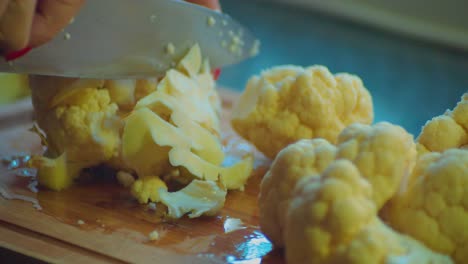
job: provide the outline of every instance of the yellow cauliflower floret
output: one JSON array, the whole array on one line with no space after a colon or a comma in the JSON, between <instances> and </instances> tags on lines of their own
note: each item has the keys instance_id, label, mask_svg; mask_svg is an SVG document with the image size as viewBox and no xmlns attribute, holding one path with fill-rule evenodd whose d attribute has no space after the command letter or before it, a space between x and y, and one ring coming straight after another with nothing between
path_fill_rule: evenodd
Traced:
<instances>
[{"instance_id":1,"label":"yellow cauliflower floret","mask_svg":"<svg viewBox=\"0 0 468 264\"><path fill-rule=\"evenodd\" d=\"M149 202L160 202L160 194L162 190L167 191L167 187L165 183L159 177L155 176L145 176L135 181L132 186L131 190L133 195L137 198L140 203L145 204Z\"/></svg>"},{"instance_id":2,"label":"yellow cauliflower floret","mask_svg":"<svg viewBox=\"0 0 468 264\"><path fill-rule=\"evenodd\" d=\"M289 205L289 201L291 194L297 183L301 178L318 176L336 157L336 147L323 139L304 139L288 146L279 153L261 182L259 200L260 224L262 230L277 247L283 247L283 241L282 236L285 225L285 213Z\"/></svg>"},{"instance_id":3,"label":"yellow cauliflower floret","mask_svg":"<svg viewBox=\"0 0 468 264\"><path fill-rule=\"evenodd\" d=\"M333 75L324 66L314 66L305 68L290 66L278 66L264 72L259 76L254 76L249 80L245 90L234 108L232 118L232 126L238 133L252 143L263 153L270 158L274 158L278 152L289 144L301 139L323 138L335 144L338 134L348 125L356 122L370 124L373 119L373 113L372 98L360 79L356 76L344 73Z\"/></svg>"},{"instance_id":4,"label":"yellow cauliflower floret","mask_svg":"<svg viewBox=\"0 0 468 264\"><path fill-rule=\"evenodd\" d=\"M278 154L270 169L262 180L259 198L260 216L260 225L264 233L278 246L283 246L282 233L285 227L285 216L292 193L296 185L301 185L304 179L310 177L316 177L323 172L332 161L338 159L346 159L352 161L357 167L361 173L372 185L375 190L373 194L373 200L379 208L395 194L403 177L407 176L413 168L416 157L415 145L412 136L402 128L388 123L382 122L372 126L359 124L353 124L344 129L338 138L336 147L323 139L302 140L288 146Z\"/></svg>"},{"instance_id":5,"label":"yellow cauliflower floret","mask_svg":"<svg viewBox=\"0 0 468 264\"><path fill-rule=\"evenodd\" d=\"M468 144L468 93L465 93L462 97L462 99L452 111L448 111L443 115L435 117L427 122L423 128L417 140L418 142L418 151L420 154L424 154L428 152L442 152L445 150L452 148L460 148Z\"/></svg>"},{"instance_id":6,"label":"yellow cauliflower floret","mask_svg":"<svg viewBox=\"0 0 468 264\"><path fill-rule=\"evenodd\" d=\"M364 178L354 164L346 160L338 160L331 164L320 177L310 177L302 182L295 191L294 196L287 214L287 222L285 231L286 251L286 258L289 263L334 264L332 263L365 264L412 263L416 264L445 263L452 263L450 258L432 252L416 241L408 237L400 235L381 222L377 215L377 208L373 200L373 188Z\"/></svg>"},{"instance_id":7,"label":"yellow cauliflower floret","mask_svg":"<svg viewBox=\"0 0 468 264\"><path fill-rule=\"evenodd\" d=\"M421 156L409 180L405 182L400 193L392 199L385 211L384 216L392 227L419 240L433 250L452 256L456 263L466 263L468 256L468 150L460 149L451 149L441 153L432 153Z\"/></svg>"}]
</instances>

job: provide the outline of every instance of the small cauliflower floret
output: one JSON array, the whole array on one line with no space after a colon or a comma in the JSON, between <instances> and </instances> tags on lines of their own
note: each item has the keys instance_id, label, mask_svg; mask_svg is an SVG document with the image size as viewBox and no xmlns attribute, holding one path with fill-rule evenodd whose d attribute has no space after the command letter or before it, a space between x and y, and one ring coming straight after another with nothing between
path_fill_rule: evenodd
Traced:
<instances>
[{"instance_id":1,"label":"small cauliflower floret","mask_svg":"<svg viewBox=\"0 0 468 264\"><path fill-rule=\"evenodd\" d=\"M445 150L452 148L460 148L468 144L468 93L465 93L462 97L462 99L452 111L448 111L443 115L437 116L427 122L423 128L417 140L418 142L418 151L420 154L424 154L428 152L442 152Z\"/></svg>"},{"instance_id":2,"label":"small cauliflower floret","mask_svg":"<svg viewBox=\"0 0 468 264\"><path fill-rule=\"evenodd\" d=\"M134 182L131 189L133 196L138 199L139 203L145 204L149 202L160 202L161 200L160 195L162 191L167 191L167 186L159 177L155 176L147 176L139 179Z\"/></svg>"},{"instance_id":3,"label":"small cauliflower floret","mask_svg":"<svg viewBox=\"0 0 468 264\"><path fill-rule=\"evenodd\" d=\"M413 169L416 162L417 154L413 136L407 132L401 127L385 122L381 122L371 126L356 123L349 126L338 136L338 149L337 158L351 160L358 168L362 176L366 178L374 188L373 199L379 209L397 192L403 178L407 177Z\"/></svg>"},{"instance_id":4,"label":"small cauliflower floret","mask_svg":"<svg viewBox=\"0 0 468 264\"><path fill-rule=\"evenodd\" d=\"M297 188L287 214L287 222L285 231L286 251L286 258L288 263L335 264L333 263L366 264L411 263L417 264L446 263L452 263L450 258L432 252L416 241L408 237L400 235L381 222L377 215L377 208L373 200L372 187L365 179L354 164L346 160L339 160L332 163L323 173L320 177L310 177L302 182Z\"/></svg>"},{"instance_id":5,"label":"small cauliflower floret","mask_svg":"<svg viewBox=\"0 0 468 264\"><path fill-rule=\"evenodd\" d=\"M172 218L179 218L188 213L190 218L200 217L202 214L210 216L215 214L224 206L225 198L227 193L225 188L219 186L216 182L210 181L194 180L184 188L176 192L168 192L162 189L159 194L162 203L168 207L168 216Z\"/></svg>"},{"instance_id":6,"label":"small cauliflower floret","mask_svg":"<svg viewBox=\"0 0 468 264\"><path fill-rule=\"evenodd\" d=\"M382 122L371 126L356 123L345 128L339 136L336 147L323 139L301 140L283 149L277 156L270 169L262 180L259 198L260 218L260 225L264 233L274 242L275 246L283 247L283 231L285 227L285 216L292 194L292 190L303 181L310 177L316 177L323 172L332 161L339 159L345 159L353 162L359 170L362 176L368 180L374 188L373 199L379 209L393 196L398 189L402 179L409 174L413 167L416 159L416 151L412 136L402 128L388 123Z\"/></svg>"},{"instance_id":7,"label":"small cauliflower floret","mask_svg":"<svg viewBox=\"0 0 468 264\"><path fill-rule=\"evenodd\" d=\"M441 153L429 153L420 157L410 178L402 185L401 190L391 201L384 211L384 217L392 227L419 240L433 250L452 256L456 263L466 263L468 256L468 150L460 149L451 149Z\"/></svg>"},{"instance_id":8,"label":"small cauliflower floret","mask_svg":"<svg viewBox=\"0 0 468 264\"><path fill-rule=\"evenodd\" d=\"M250 79L243 94L234 108L231 122L233 127L238 133L256 146L262 153L271 158L275 157L278 152L289 144L301 139L323 138L335 144L338 134L348 125L356 122L370 124L373 119L373 113L372 98L360 79L356 76L344 73L333 75L324 66L313 66L305 68L290 66L278 66L264 72L259 76L255 76Z\"/></svg>"},{"instance_id":9,"label":"small cauliflower floret","mask_svg":"<svg viewBox=\"0 0 468 264\"><path fill-rule=\"evenodd\" d=\"M316 177L336 158L336 147L323 139L304 139L288 146L279 153L261 182L259 200L260 225L262 230L274 244L278 247L284 246L282 236L285 225L285 213L289 205L289 200L297 182L303 178L310 177Z\"/></svg>"}]
</instances>

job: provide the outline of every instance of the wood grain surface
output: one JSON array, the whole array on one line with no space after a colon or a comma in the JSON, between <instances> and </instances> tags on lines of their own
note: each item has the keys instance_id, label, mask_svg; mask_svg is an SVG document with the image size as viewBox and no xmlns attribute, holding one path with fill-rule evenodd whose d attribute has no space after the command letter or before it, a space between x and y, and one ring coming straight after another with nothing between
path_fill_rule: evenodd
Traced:
<instances>
[{"instance_id":1,"label":"wood grain surface","mask_svg":"<svg viewBox=\"0 0 468 264\"><path fill-rule=\"evenodd\" d=\"M44 261L58 263L120 263L124 262L139 263L283 263L282 252L276 251L259 229L257 199L261 179L269 165L269 161L256 152L256 168L243 192L233 191L228 194L225 206L217 216L194 219L183 218L176 220L165 219L159 210L154 211L143 205L138 204L131 196L128 190L118 185L113 178L106 177L83 180L69 189L59 192L37 189L34 177L34 171L11 168L11 163L3 162L0 168L0 246ZM30 121L0 129L0 156L7 157L18 155L36 154L42 151L38 138L27 130L31 125ZM228 124L230 109L238 94L220 89L223 101L223 139L228 155L239 156L254 149L234 134ZM241 229L230 232L225 232L230 219L240 219L243 223ZM162 237L156 241L150 241L148 235L156 229ZM21 199L5 199L5 197L16 198Z\"/></svg>"}]
</instances>

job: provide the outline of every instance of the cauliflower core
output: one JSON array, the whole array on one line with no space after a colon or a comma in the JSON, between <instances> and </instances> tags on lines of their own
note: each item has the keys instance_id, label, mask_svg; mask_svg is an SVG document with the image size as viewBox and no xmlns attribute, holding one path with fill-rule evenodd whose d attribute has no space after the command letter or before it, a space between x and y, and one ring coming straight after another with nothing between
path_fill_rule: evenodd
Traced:
<instances>
[{"instance_id":1,"label":"cauliflower core","mask_svg":"<svg viewBox=\"0 0 468 264\"><path fill-rule=\"evenodd\" d=\"M324 66L315 66L304 68L293 66L278 66L264 72L259 76L254 76L249 80L245 90L234 108L232 118L232 126L239 134L251 142L263 153L270 158L274 158L278 152L289 144L301 139L323 138L335 144L338 135L346 126L355 122L369 124L373 121L373 113L372 98L360 79L356 76L344 73L333 75Z\"/></svg>"},{"instance_id":2,"label":"cauliflower core","mask_svg":"<svg viewBox=\"0 0 468 264\"><path fill-rule=\"evenodd\" d=\"M195 45L174 69L169 70L161 80L154 79L138 80L83 80L66 78L35 76L31 77L32 97L38 125L44 133L47 150L44 156L34 158L33 163L38 169L38 179L40 184L54 190L61 190L71 185L82 169L105 163L121 172L116 176L123 184L130 187L132 193L141 203L154 202L162 202L168 207L169 215L177 218L189 212L191 217L197 217L203 214L215 214L223 205L227 189L242 189L252 170L253 164L253 157L247 157L231 167L220 167L224 159L224 154L220 138L220 102L208 62L202 60L199 46ZM163 178L177 181L188 186L179 191L170 193ZM133 175L139 178L132 182Z\"/></svg>"},{"instance_id":3,"label":"cauliflower core","mask_svg":"<svg viewBox=\"0 0 468 264\"><path fill-rule=\"evenodd\" d=\"M338 137L336 146L323 139L304 139L288 146L278 154L270 169L262 180L259 198L260 216L260 224L263 231L277 246L284 246L283 231L286 225L286 218L285 213L288 209L293 190L298 185L302 185L304 180L309 177L316 178L335 160L344 159L352 161L359 170L361 175L371 183L375 191L372 195L372 200L379 209L398 190L401 180L411 172L416 159L416 152L413 137L400 127L384 122L371 126L356 123L344 129Z\"/></svg>"}]
</instances>

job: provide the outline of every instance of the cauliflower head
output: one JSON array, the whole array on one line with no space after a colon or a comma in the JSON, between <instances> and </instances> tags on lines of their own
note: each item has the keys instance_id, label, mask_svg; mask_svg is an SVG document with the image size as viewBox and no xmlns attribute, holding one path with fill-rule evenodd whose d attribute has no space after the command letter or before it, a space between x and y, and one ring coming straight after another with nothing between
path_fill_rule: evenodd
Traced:
<instances>
[{"instance_id":1,"label":"cauliflower head","mask_svg":"<svg viewBox=\"0 0 468 264\"><path fill-rule=\"evenodd\" d=\"M287 213L287 223L285 231L286 251L286 258L289 263L312 263L316 264L349 263L361 264L414 263L452 263L449 257L440 255L429 250L415 240L397 233L380 221L377 215L377 207L373 200L373 187L360 173L358 168L351 162L347 160L336 160L323 173L320 177L309 177L295 190L294 197Z\"/></svg>"},{"instance_id":2,"label":"cauliflower head","mask_svg":"<svg viewBox=\"0 0 468 264\"><path fill-rule=\"evenodd\" d=\"M435 152L423 155L419 159L410 179L402 186L401 190L391 201L384 211L384 217L392 227L417 239L433 250L445 254L452 256L456 263L466 263L468 256L468 150L460 149L451 149L441 153Z\"/></svg>"},{"instance_id":3,"label":"cauliflower head","mask_svg":"<svg viewBox=\"0 0 468 264\"><path fill-rule=\"evenodd\" d=\"M459 148L468 145L468 93L465 93L458 104L452 111L448 111L443 115L435 117L427 122L422 129L421 133L417 139L418 143L418 151L420 154L424 154L428 152L442 152L445 150L452 148Z\"/></svg>"},{"instance_id":4,"label":"cauliflower head","mask_svg":"<svg viewBox=\"0 0 468 264\"><path fill-rule=\"evenodd\" d=\"M306 68L291 66L277 66L251 78L248 82L245 90L233 110L231 123L235 131L252 143L264 154L273 159L281 149L294 142L301 139L323 138L335 144L338 135L346 126L355 122L369 124L373 122L373 107L371 95L364 86L360 78L356 76L344 73L332 75L326 67L320 66L313 66Z\"/></svg>"},{"instance_id":5,"label":"cauliflower head","mask_svg":"<svg viewBox=\"0 0 468 264\"><path fill-rule=\"evenodd\" d=\"M198 218L201 214L212 214L222 207L227 190L232 189L242 189L253 169L253 158L249 156L229 167L222 166L224 155L220 134L220 102L208 62L202 60L199 45L194 45L174 69L169 70L162 79L122 80L85 80L55 77L32 76L33 100L38 125L46 135L44 141L48 149L44 156L34 158L33 164L38 168L39 181L43 186L56 190L68 187L83 168L104 164L121 172L117 176L131 191L134 197L142 203L157 202L165 203L169 210L169 214L178 217L186 213ZM171 193L167 192L166 181L174 180L187 186L179 191ZM184 204L183 198L193 197L192 203ZM32 131L40 132L37 128ZM139 179L133 181L134 176Z\"/></svg>"},{"instance_id":6,"label":"cauliflower head","mask_svg":"<svg viewBox=\"0 0 468 264\"><path fill-rule=\"evenodd\" d=\"M371 126L356 123L345 128L338 137L336 146L323 139L304 139L288 146L279 153L262 181L259 195L260 223L262 230L275 245L279 247L284 246L283 233L286 224L285 217L295 186L302 185L302 181L310 177L318 177L329 165L333 160L344 159L351 161L360 170L360 175L369 181L375 190L372 194L372 198L379 210L395 193L399 187L401 180L409 174L413 167L416 159L416 151L412 136L401 127L383 122Z\"/></svg>"}]
</instances>

